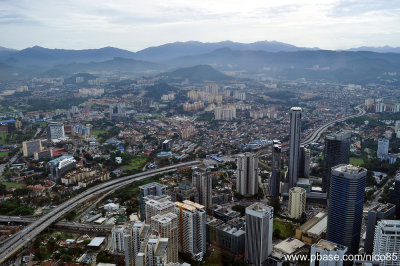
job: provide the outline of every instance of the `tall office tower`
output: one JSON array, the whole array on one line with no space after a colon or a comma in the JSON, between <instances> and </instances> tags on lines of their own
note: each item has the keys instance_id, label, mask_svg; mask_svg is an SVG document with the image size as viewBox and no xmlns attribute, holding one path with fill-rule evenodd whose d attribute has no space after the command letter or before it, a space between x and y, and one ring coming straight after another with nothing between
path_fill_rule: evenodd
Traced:
<instances>
[{"instance_id":1,"label":"tall office tower","mask_svg":"<svg viewBox=\"0 0 400 266\"><path fill-rule=\"evenodd\" d=\"M291 218L297 219L301 218L302 214L305 213L306 207L306 190L302 188L298 187L294 187L289 190L289 197L288 210Z\"/></svg>"},{"instance_id":2,"label":"tall office tower","mask_svg":"<svg viewBox=\"0 0 400 266\"><path fill-rule=\"evenodd\" d=\"M168 246L168 262L178 262L178 254L179 232L179 225L178 216L174 213L165 213L167 214L153 216L151 219L151 223L152 233L157 235L163 238L168 238L169 245Z\"/></svg>"},{"instance_id":3,"label":"tall office tower","mask_svg":"<svg viewBox=\"0 0 400 266\"><path fill-rule=\"evenodd\" d=\"M324 159L322 185L323 192L329 192L330 181L331 173L331 168L337 165L342 164L348 164L350 156L350 144L351 132L349 131L347 132L340 132L328 134L325 138Z\"/></svg>"},{"instance_id":4,"label":"tall office tower","mask_svg":"<svg viewBox=\"0 0 400 266\"><path fill-rule=\"evenodd\" d=\"M23 151L23 155L24 157L28 157L33 156L35 152L40 152L42 149L42 145L41 140L32 140L30 141L24 141L22 144Z\"/></svg>"},{"instance_id":5,"label":"tall office tower","mask_svg":"<svg viewBox=\"0 0 400 266\"><path fill-rule=\"evenodd\" d=\"M358 253L361 230L361 226L363 213L363 208L366 180L367 170L363 168L351 165L342 164L332 168L328 209L327 240L348 247L351 254L356 254Z\"/></svg>"},{"instance_id":6,"label":"tall office tower","mask_svg":"<svg viewBox=\"0 0 400 266\"><path fill-rule=\"evenodd\" d=\"M296 186L299 170L300 153L301 129L301 115L302 109L299 107L292 107L290 111L290 149L288 171L288 187L289 189Z\"/></svg>"},{"instance_id":7,"label":"tall office tower","mask_svg":"<svg viewBox=\"0 0 400 266\"><path fill-rule=\"evenodd\" d=\"M280 194L280 180L281 160L281 144L279 140L274 140L273 142L272 155L272 172L270 182L270 186L271 196L274 197L278 197Z\"/></svg>"},{"instance_id":8,"label":"tall office tower","mask_svg":"<svg viewBox=\"0 0 400 266\"><path fill-rule=\"evenodd\" d=\"M52 122L48 124L46 129L47 137L47 138L51 140L64 139L65 137L64 129L64 125L61 123L56 122Z\"/></svg>"},{"instance_id":9,"label":"tall office tower","mask_svg":"<svg viewBox=\"0 0 400 266\"><path fill-rule=\"evenodd\" d=\"M183 203L175 202L175 212L179 219L179 251L185 253L191 254L192 258L197 261L201 261L206 252L206 214L205 207L199 204L189 201L185 200Z\"/></svg>"},{"instance_id":10,"label":"tall office tower","mask_svg":"<svg viewBox=\"0 0 400 266\"><path fill-rule=\"evenodd\" d=\"M317 260L310 261L310 266L320 265L321 266L342 266L343 264L343 258L347 251L347 247L333 243L323 239L316 243L312 245L311 250L311 256L315 258L319 255L321 259ZM339 260L329 260L323 258L335 258L336 256Z\"/></svg>"},{"instance_id":11,"label":"tall office tower","mask_svg":"<svg viewBox=\"0 0 400 266\"><path fill-rule=\"evenodd\" d=\"M212 206L212 176L210 168L207 168L205 165L201 165L203 166L195 167L192 176L192 185L197 188L199 196L199 203L202 205L207 209L211 208Z\"/></svg>"},{"instance_id":12,"label":"tall office tower","mask_svg":"<svg viewBox=\"0 0 400 266\"><path fill-rule=\"evenodd\" d=\"M389 204L383 204L379 203L379 204L370 210L368 212L368 218L366 236L364 244L364 249L366 254L372 254L373 250L373 246L375 233L375 228L377 224L378 221L381 220L394 219L396 210L396 206L392 204L388 203Z\"/></svg>"},{"instance_id":13,"label":"tall office tower","mask_svg":"<svg viewBox=\"0 0 400 266\"><path fill-rule=\"evenodd\" d=\"M389 140L387 139L379 139L378 141L377 158L380 158L386 155L388 155L389 145Z\"/></svg>"},{"instance_id":14,"label":"tall office tower","mask_svg":"<svg viewBox=\"0 0 400 266\"><path fill-rule=\"evenodd\" d=\"M257 194L258 190L258 158L255 154L246 152L246 153L237 155L237 170L236 189L241 195L250 196Z\"/></svg>"},{"instance_id":15,"label":"tall office tower","mask_svg":"<svg viewBox=\"0 0 400 266\"><path fill-rule=\"evenodd\" d=\"M156 215L161 214L169 213L170 212L174 212L174 203L169 200L169 198L165 197L158 200L151 199L146 201L146 211L145 215L146 219L145 218L146 223L151 224L151 218Z\"/></svg>"},{"instance_id":16,"label":"tall office tower","mask_svg":"<svg viewBox=\"0 0 400 266\"><path fill-rule=\"evenodd\" d=\"M145 204L146 200L153 199L158 200L164 197L166 197L166 191L167 187L164 185L154 182L147 184L139 187L140 191L140 218L142 222L146 217L145 212Z\"/></svg>"},{"instance_id":17,"label":"tall office tower","mask_svg":"<svg viewBox=\"0 0 400 266\"><path fill-rule=\"evenodd\" d=\"M392 203L392 204L396 205L396 215L397 219L400 219L400 174L399 174L395 177L395 181L393 187L390 188L389 193L388 202Z\"/></svg>"},{"instance_id":18,"label":"tall office tower","mask_svg":"<svg viewBox=\"0 0 400 266\"><path fill-rule=\"evenodd\" d=\"M272 251L273 220L273 207L259 203L255 203L246 208L246 224L245 247L245 260L249 263L257 266L261 265L265 262Z\"/></svg>"},{"instance_id":19,"label":"tall office tower","mask_svg":"<svg viewBox=\"0 0 400 266\"><path fill-rule=\"evenodd\" d=\"M383 260L387 254L395 254L399 256L400 249L400 220L382 220L378 222L375 230L374 247L373 253L380 262L380 265L395 265L400 266L400 259L399 257L395 260Z\"/></svg>"},{"instance_id":20,"label":"tall office tower","mask_svg":"<svg viewBox=\"0 0 400 266\"><path fill-rule=\"evenodd\" d=\"M310 168L310 150L301 145L300 148L300 155L299 170L298 177L307 178L309 178Z\"/></svg>"}]
</instances>

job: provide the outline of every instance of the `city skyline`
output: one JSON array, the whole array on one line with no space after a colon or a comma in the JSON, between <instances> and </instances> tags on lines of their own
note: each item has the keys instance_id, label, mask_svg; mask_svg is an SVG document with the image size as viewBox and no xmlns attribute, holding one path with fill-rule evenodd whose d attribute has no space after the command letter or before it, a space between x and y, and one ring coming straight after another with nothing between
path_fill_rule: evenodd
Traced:
<instances>
[{"instance_id":1,"label":"city skyline","mask_svg":"<svg viewBox=\"0 0 400 266\"><path fill-rule=\"evenodd\" d=\"M119 1L108 2L104 1L91 1L79 2L74 0L60 3L45 0L37 1L34 5L27 1L16 1L2 0L0 6L0 34L6 37L0 45L11 48L20 49L36 45L52 48L64 48L78 49L111 46L137 51L147 47L178 41L190 41L215 42L229 40L247 43L264 40L274 40L302 47L318 47L322 49L345 49L363 46L400 46L400 36L396 27L400 20L399 12L400 6L397 1L348 1L330 0L323 3L312 0L300 4L293 1L253 1L244 5L239 1L220 1L216 3L208 1L197 2L175 0L167 3L157 0L143 2Z\"/></svg>"}]
</instances>

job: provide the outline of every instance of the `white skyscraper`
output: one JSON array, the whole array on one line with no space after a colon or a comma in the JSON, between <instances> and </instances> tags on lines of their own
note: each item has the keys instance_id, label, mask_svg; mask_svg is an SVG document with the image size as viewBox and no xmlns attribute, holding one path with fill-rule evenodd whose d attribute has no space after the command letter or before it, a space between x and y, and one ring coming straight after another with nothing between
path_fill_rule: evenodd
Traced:
<instances>
[{"instance_id":1,"label":"white skyscraper","mask_svg":"<svg viewBox=\"0 0 400 266\"><path fill-rule=\"evenodd\" d=\"M251 153L245 153L237 155L237 170L236 189L241 195L252 196L258 193L258 158L255 154Z\"/></svg>"},{"instance_id":2,"label":"white skyscraper","mask_svg":"<svg viewBox=\"0 0 400 266\"><path fill-rule=\"evenodd\" d=\"M302 188L298 187L294 187L289 190L289 198L288 209L290 217L295 219L299 219L304 212L305 214L306 202L306 190Z\"/></svg>"},{"instance_id":3,"label":"white skyscraper","mask_svg":"<svg viewBox=\"0 0 400 266\"><path fill-rule=\"evenodd\" d=\"M299 107L292 107L290 111L290 149L288 171L288 187L289 189L295 186L297 182L299 170L300 156L300 149L301 127L301 115L302 109Z\"/></svg>"},{"instance_id":4,"label":"white skyscraper","mask_svg":"<svg viewBox=\"0 0 400 266\"><path fill-rule=\"evenodd\" d=\"M378 222L375 230L374 247L373 253L378 259L381 254L383 258L387 254L397 254L397 256L400 256L400 221L398 220L382 220ZM381 264L382 265L395 265L400 266L400 257L396 261L379 259Z\"/></svg>"},{"instance_id":5,"label":"white skyscraper","mask_svg":"<svg viewBox=\"0 0 400 266\"><path fill-rule=\"evenodd\" d=\"M114 254L123 254L125 250L124 239L124 234L126 227L122 225L117 225L119 226L114 226L112 230L112 250Z\"/></svg>"},{"instance_id":6,"label":"white skyscraper","mask_svg":"<svg viewBox=\"0 0 400 266\"><path fill-rule=\"evenodd\" d=\"M381 158L383 156L388 155L389 145L389 140L387 139L379 139L378 141L377 158Z\"/></svg>"},{"instance_id":7,"label":"white skyscraper","mask_svg":"<svg viewBox=\"0 0 400 266\"><path fill-rule=\"evenodd\" d=\"M261 203L255 203L246 208L246 224L245 247L245 260L249 263L258 266L263 265L272 251L273 220L273 207L268 206Z\"/></svg>"},{"instance_id":8,"label":"white skyscraper","mask_svg":"<svg viewBox=\"0 0 400 266\"><path fill-rule=\"evenodd\" d=\"M205 207L199 204L189 201L185 200L183 203L175 202L175 212L179 218L179 251L185 253L191 254L193 259L197 261L201 261L206 252L206 214Z\"/></svg>"}]
</instances>

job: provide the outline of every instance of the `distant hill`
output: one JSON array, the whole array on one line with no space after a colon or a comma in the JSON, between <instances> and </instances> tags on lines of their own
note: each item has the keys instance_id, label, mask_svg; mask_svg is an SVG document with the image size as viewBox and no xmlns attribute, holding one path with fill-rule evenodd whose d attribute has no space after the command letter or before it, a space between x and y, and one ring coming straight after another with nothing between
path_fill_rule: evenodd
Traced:
<instances>
[{"instance_id":1,"label":"distant hill","mask_svg":"<svg viewBox=\"0 0 400 266\"><path fill-rule=\"evenodd\" d=\"M224 74L219 71L208 65L197 65L197 66L182 68L177 69L171 72L160 74L168 77L168 80L188 80L192 82L213 81L217 81L230 80L234 78Z\"/></svg>"},{"instance_id":2,"label":"distant hill","mask_svg":"<svg viewBox=\"0 0 400 266\"><path fill-rule=\"evenodd\" d=\"M111 47L107 47L98 49L72 50L56 49L50 49L37 46L24 49L10 55L4 62L17 66L28 66L30 65L46 67L50 68L51 67L58 64L92 62L99 62L112 59L116 57L130 58L134 58L134 53L129 51Z\"/></svg>"},{"instance_id":3,"label":"distant hill","mask_svg":"<svg viewBox=\"0 0 400 266\"><path fill-rule=\"evenodd\" d=\"M78 72L112 72L131 73L152 71L157 70L163 69L162 65L144 61L116 57L111 60L104 61L100 62L78 63L72 63L59 65L55 66L52 70L57 70L61 72L70 74Z\"/></svg>"},{"instance_id":4,"label":"distant hill","mask_svg":"<svg viewBox=\"0 0 400 266\"><path fill-rule=\"evenodd\" d=\"M400 53L400 47L393 47L389 46L375 47L363 46L361 47L348 49L347 51L367 51L379 53Z\"/></svg>"},{"instance_id":5,"label":"distant hill","mask_svg":"<svg viewBox=\"0 0 400 266\"><path fill-rule=\"evenodd\" d=\"M8 51L9 52L16 52L19 50L4 47L2 46L0 46L0 52Z\"/></svg>"},{"instance_id":6,"label":"distant hill","mask_svg":"<svg viewBox=\"0 0 400 266\"><path fill-rule=\"evenodd\" d=\"M272 52L287 51L312 50L319 49L317 48L304 48L280 42L272 41L261 41L247 44L243 43L228 41L210 43L206 43L195 41L190 41L186 42L176 42L148 48L136 52L135 57L136 59L140 59L148 61L163 62L177 57L198 55L211 52L218 49L225 48L229 48L235 50L251 50L256 51L256 50Z\"/></svg>"}]
</instances>

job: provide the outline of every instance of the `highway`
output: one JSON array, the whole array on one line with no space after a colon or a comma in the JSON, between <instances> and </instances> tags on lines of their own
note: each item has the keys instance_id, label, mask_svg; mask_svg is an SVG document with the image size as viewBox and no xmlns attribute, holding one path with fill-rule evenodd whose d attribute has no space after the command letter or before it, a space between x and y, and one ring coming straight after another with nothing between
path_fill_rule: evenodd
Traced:
<instances>
[{"instance_id":1,"label":"highway","mask_svg":"<svg viewBox=\"0 0 400 266\"><path fill-rule=\"evenodd\" d=\"M9 240L0 247L0 263L3 263L13 256L19 249L23 247L31 241L44 230L49 226L57 221L61 217L74 209L83 203L100 194L102 194L117 187L127 185L135 181L138 181L153 176L173 171L180 167L190 166L200 164L200 161L192 161L190 162L182 163L153 170L112 180L98 185L91 188L61 204L33 222L17 233L12 236Z\"/></svg>"}]
</instances>

